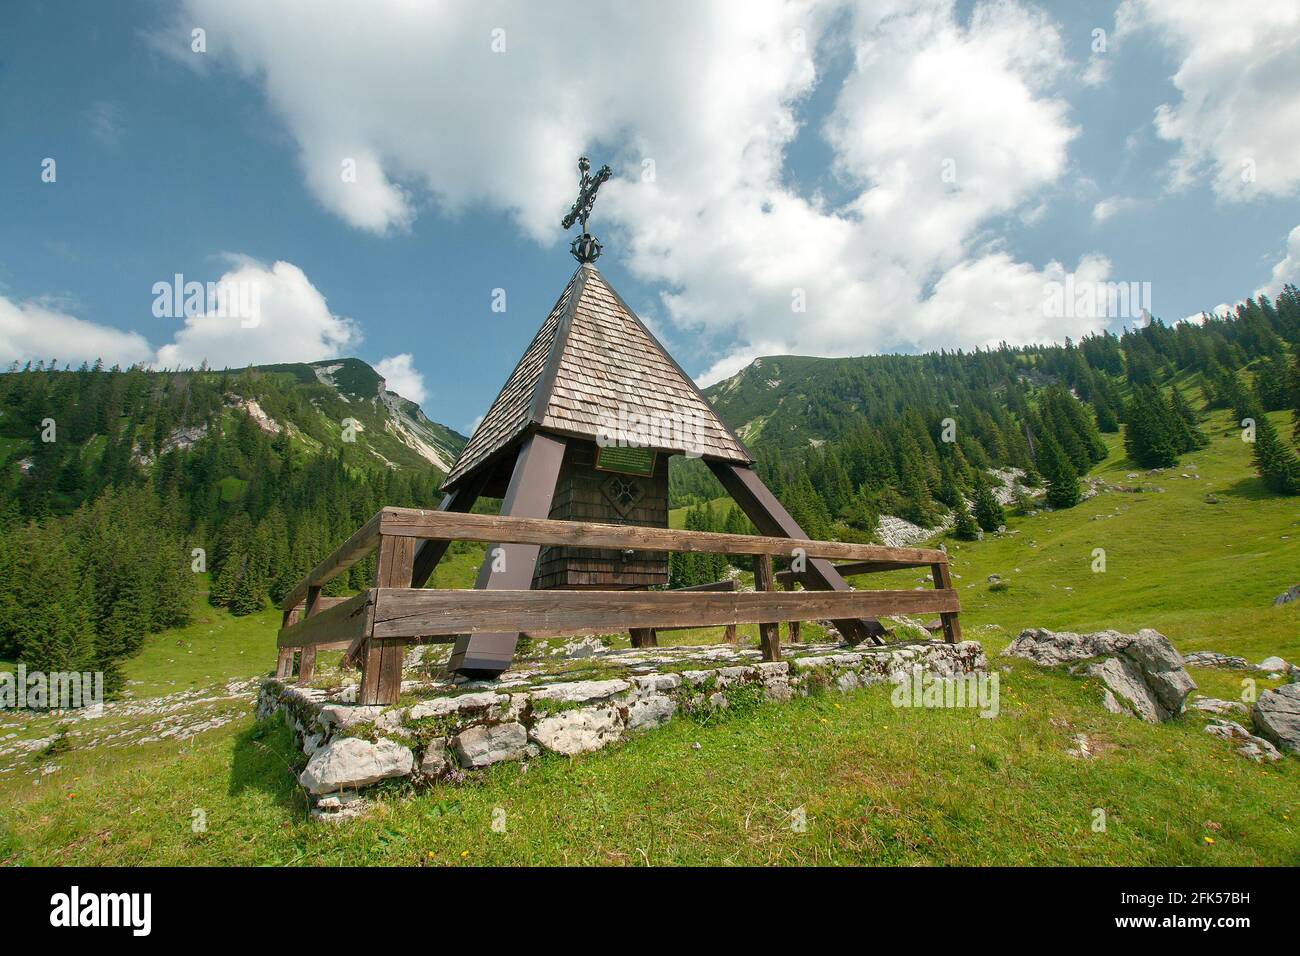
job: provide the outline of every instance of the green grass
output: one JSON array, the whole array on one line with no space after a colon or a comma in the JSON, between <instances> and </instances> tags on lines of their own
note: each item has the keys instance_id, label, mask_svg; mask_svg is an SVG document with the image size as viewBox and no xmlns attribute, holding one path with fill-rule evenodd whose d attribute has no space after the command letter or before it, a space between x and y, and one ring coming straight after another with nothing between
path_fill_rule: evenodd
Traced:
<instances>
[{"instance_id":1,"label":"green grass","mask_svg":"<svg viewBox=\"0 0 1300 956\"><path fill-rule=\"evenodd\" d=\"M86 775L72 791L42 783L47 792L10 812L11 863L157 864L883 864L1294 865L1300 858L1299 769L1295 760L1272 766L1250 764L1199 730L1199 719L1155 727L1104 712L1086 683L1018 661L1003 678L1001 716L985 720L968 711L895 710L884 687L842 695L828 693L705 725L686 718L616 748L573 760L552 757L494 768L473 784L413 794L405 786L393 787L367 818L337 828L311 824L288 767L300 762L281 723L255 726L248 719L178 750L106 775ZM1082 762L1066 755L1074 733L1088 733L1102 755ZM195 834L190 826L196 807L207 815L207 832ZM496 808L506 811L506 833L494 833L490 825ZM1093 832L1095 809L1106 811L1106 832ZM792 813L803 808L807 831L792 830Z\"/></svg>"},{"instance_id":2,"label":"green grass","mask_svg":"<svg viewBox=\"0 0 1300 956\"><path fill-rule=\"evenodd\" d=\"M119 750L72 750L57 756L62 771L34 784L31 776L0 781L0 862L114 864L859 864L1295 865L1300 862L1300 759L1256 766L1202 731L1207 718L1195 712L1158 727L1105 712L1095 683L995 655L1022 627L1160 629L1184 651L1205 647L1258 660L1269 653L1300 661L1300 606L1270 607L1273 597L1300 579L1300 499L1270 497L1249 471L1249 451L1219 414L1207 427L1213 443L1166 472L1150 476L1124 462L1117 438L1111 437L1112 457L1093 473L1112 484L1160 487L1139 494L1108 492L1071 510L1008 519L1014 534L973 543L949 542L967 637L983 640L1001 680L1001 714L988 720L968 711L894 709L887 686L759 707L702 724L687 717L621 746L573 760L552 756L495 768L465 785L416 793L403 784L387 789L367 818L334 828L310 823L290 771L303 763L279 722L258 726L249 717L180 745L166 742ZM212 612L183 631L155 637L127 669L137 695L201 685L208 675L237 676L271 667L275 612L240 620ZM463 548L438 569L439 586L467 586L482 552ZM1242 675L1199 669L1193 674L1207 695L1238 697ZM855 578L861 586L919 587L920 571ZM663 643L717 641L722 629L665 633ZM1077 734L1087 734L1099 756L1083 761L1066 754ZM506 833L494 833L490 825L497 807L506 811ZM206 812L207 832L191 831L195 808ZM1106 572L1091 571L1097 547L1106 549ZM807 831L792 830L791 813L803 808ZM996 572L1010 584L991 592L986 577ZM1092 828L1098 807L1107 813L1104 833Z\"/></svg>"},{"instance_id":3,"label":"green grass","mask_svg":"<svg viewBox=\"0 0 1300 956\"><path fill-rule=\"evenodd\" d=\"M125 663L126 688L133 698L154 697L207 686L233 678L247 678L267 673L276 657L276 638L282 615L280 609L272 608L237 618L224 609L210 606L205 590L195 600L190 625L147 636L140 652Z\"/></svg>"}]
</instances>

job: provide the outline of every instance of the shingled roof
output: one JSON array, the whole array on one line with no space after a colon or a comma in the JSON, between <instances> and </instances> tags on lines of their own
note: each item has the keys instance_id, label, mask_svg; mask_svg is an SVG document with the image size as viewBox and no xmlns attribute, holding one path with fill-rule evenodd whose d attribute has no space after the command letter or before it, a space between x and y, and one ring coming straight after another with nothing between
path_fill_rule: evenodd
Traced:
<instances>
[{"instance_id":1,"label":"shingled roof","mask_svg":"<svg viewBox=\"0 0 1300 956\"><path fill-rule=\"evenodd\" d=\"M689 378L593 265L585 263L579 267L448 474L443 487L449 489L496 457L533 425L554 433L597 439L624 432L628 423L645 440L636 442L662 451L693 453L708 458L750 465L754 460Z\"/></svg>"}]
</instances>

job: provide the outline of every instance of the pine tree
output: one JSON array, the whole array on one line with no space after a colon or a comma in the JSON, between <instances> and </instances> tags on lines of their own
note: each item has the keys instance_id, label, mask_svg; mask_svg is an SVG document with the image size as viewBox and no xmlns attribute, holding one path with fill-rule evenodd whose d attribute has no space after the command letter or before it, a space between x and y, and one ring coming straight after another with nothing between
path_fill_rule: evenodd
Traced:
<instances>
[{"instance_id":1,"label":"pine tree","mask_svg":"<svg viewBox=\"0 0 1300 956\"><path fill-rule=\"evenodd\" d=\"M1171 416L1155 388L1136 388L1127 408L1124 430L1124 444L1127 455L1137 465L1146 468L1163 468L1173 466L1177 460L1177 452L1171 432Z\"/></svg>"},{"instance_id":2,"label":"pine tree","mask_svg":"<svg viewBox=\"0 0 1300 956\"><path fill-rule=\"evenodd\" d=\"M974 517L980 528L986 532L993 532L1005 524L1005 515L1003 509L994 496L988 482L983 473L977 473L974 486L973 499Z\"/></svg>"},{"instance_id":3,"label":"pine tree","mask_svg":"<svg viewBox=\"0 0 1300 956\"><path fill-rule=\"evenodd\" d=\"M953 531L954 536L963 540L977 540L980 536L980 528L967 507L963 503L955 510L956 519Z\"/></svg>"},{"instance_id":4,"label":"pine tree","mask_svg":"<svg viewBox=\"0 0 1300 956\"><path fill-rule=\"evenodd\" d=\"M1076 505L1081 499L1081 492L1078 474L1070 460L1053 436L1045 433L1040 439L1038 467L1044 478L1047 486L1046 503L1053 508L1067 508Z\"/></svg>"},{"instance_id":5,"label":"pine tree","mask_svg":"<svg viewBox=\"0 0 1300 956\"><path fill-rule=\"evenodd\" d=\"M1253 457L1257 473L1269 489L1277 494L1290 495L1300 494L1300 459L1280 437L1267 415L1260 413L1257 419Z\"/></svg>"}]
</instances>

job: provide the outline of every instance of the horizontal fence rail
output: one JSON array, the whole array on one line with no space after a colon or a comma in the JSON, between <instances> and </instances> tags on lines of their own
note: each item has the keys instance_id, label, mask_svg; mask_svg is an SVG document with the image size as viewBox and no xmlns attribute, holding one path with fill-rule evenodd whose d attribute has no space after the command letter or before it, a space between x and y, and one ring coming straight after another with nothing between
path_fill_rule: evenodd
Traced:
<instances>
[{"instance_id":1,"label":"horizontal fence rail","mask_svg":"<svg viewBox=\"0 0 1300 956\"><path fill-rule=\"evenodd\" d=\"M945 550L883 547L876 545L462 513L386 507L308 573L284 600L277 675L288 678L297 658L299 683L311 679L317 649L345 649L344 663L362 662L359 703L394 703L400 689L403 648L407 643L449 641L466 634L523 633L538 636L632 633L635 646L654 639L654 631L722 626L733 641L737 624L758 624L764 659L779 660L778 624L788 622L794 638L800 621L857 619L921 613L939 613L946 641L960 641L959 598L952 584ZM673 590L435 590L410 587L413 556L419 540L572 547L605 550L712 553L753 558L756 590L742 593L731 580ZM926 566L931 572L934 590L795 590L807 582L799 563L817 559L842 561L835 567L843 576ZM378 549L377 585L351 597L323 597L321 588ZM773 574L773 558L785 558L797 569Z\"/></svg>"}]
</instances>

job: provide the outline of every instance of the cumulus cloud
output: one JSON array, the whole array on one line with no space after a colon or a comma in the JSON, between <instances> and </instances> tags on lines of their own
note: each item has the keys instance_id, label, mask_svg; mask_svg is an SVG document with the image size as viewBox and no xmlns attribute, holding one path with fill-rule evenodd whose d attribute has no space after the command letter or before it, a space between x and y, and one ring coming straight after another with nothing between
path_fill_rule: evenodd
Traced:
<instances>
[{"instance_id":1,"label":"cumulus cloud","mask_svg":"<svg viewBox=\"0 0 1300 956\"><path fill-rule=\"evenodd\" d=\"M236 267L226 272L216 283L217 301L207 301L199 314L185 316L172 342L158 349L154 363L165 368L199 367L205 360L211 368L240 367L255 363L304 362L344 355L362 341L360 330L354 320L331 313L324 297L298 266L280 260L269 266L249 259L241 259Z\"/></svg>"},{"instance_id":2,"label":"cumulus cloud","mask_svg":"<svg viewBox=\"0 0 1300 956\"><path fill-rule=\"evenodd\" d=\"M1154 122L1160 137L1178 143L1180 150L1171 167L1171 187L1184 188L1208 174L1216 194L1228 200L1244 200L1260 196L1286 197L1300 190L1300 83L1300 0L1273 0L1258 3L1230 4L1212 0L1138 0L1134 22L1149 28L1181 59L1172 81L1182 96L1179 102L1158 107Z\"/></svg>"},{"instance_id":3,"label":"cumulus cloud","mask_svg":"<svg viewBox=\"0 0 1300 956\"><path fill-rule=\"evenodd\" d=\"M152 351L144 336L77 318L59 307L36 300L15 301L0 295L0 362L38 360L77 364L103 359L107 365L128 366L151 359Z\"/></svg>"},{"instance_id":4,"label":"cumulus cloud","mask_svg":"<svg viewBox=\"0 0 1300 956\"><path fill-rule=\"evenodd\" d=\"M593 17L586 3L413 4L399 0L268 5L257 0L186 0L187 20L207 24L211 61L236 68L260 86L298 145L305 184L323 205L356 228L378 234L403 229L429 204L452 216L477 207L509 212L535 241L560 245L559 219L573 195L575 156L591 148L617 168L596 210L595 229L638 275L664 287L663 312L675 325L736 346L701 377L706 380L769 347L818 354L855 354L879 349L974 345L1041 335L1039 290L1027 310L1000 299L1055 267L1014 262L986 233L999 216L1041 217L1042 193L1064 174L1075 129L1054 84L1070 66L1057 25L1039 9L1011 0L978 3L965 21L951 0L746 0L609 6ZM852 197L836 205L791 187L784 154L799 133L798 108L818 82L818 57L833 26L836 41L851 44L853 63L824 128L836 175ZM958 287L999 297L963 304L964 318L986 307L1001 317L997 329L955 318L934 291ZM340 173L353 160L355 183Z\"/></svg>"},{"instance_id":5,"label":"cumulus cloud","mask_svg":"<svg viewBox=\"0 0 1300 956\"><path fill-rule=\"evenodd\" d=\"M397 355L383 358L373 367L386 380L388 389L417 404L423 404L427 396L427 392L423 374L414 367L412 353L402 353Z\"/></svg>"},{"instance_id":6,"label":"cumulus cloud","mask_svg":"<svg viewBox=\"0 0 1300 956\"><path fill-rule=\"evenodd\" d=\"M1288 284L1300 286L1300 224L1290 231L1288 238L1284 257L1276 263L1272 270L1270 282L1260 291L1275 297L1282 290L1283 286Z\"/></svg>"}]
</instances>

